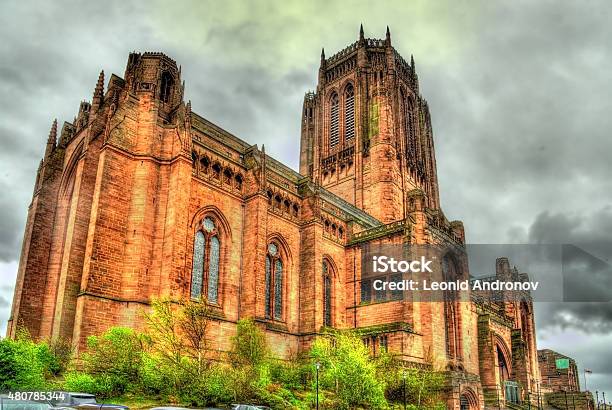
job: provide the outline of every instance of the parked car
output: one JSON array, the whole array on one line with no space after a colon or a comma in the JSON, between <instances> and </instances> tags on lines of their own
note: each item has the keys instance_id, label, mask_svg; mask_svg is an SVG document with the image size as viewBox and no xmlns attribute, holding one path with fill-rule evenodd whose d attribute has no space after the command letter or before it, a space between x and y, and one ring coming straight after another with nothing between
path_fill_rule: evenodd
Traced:
<instances>
[{"instance_id":1,"label":"parked car","mask_svg":"<svg viewBox=\"0 0 612 410\"><path fill-rule=\"evenodd\" d=\"M96 400L95 395L86 393L68 392L58 392L62 398L50 402L55 409L63 409L67 408L85 410L128 410L130 409L126 406L115 404L98 403Z\"/></svg>"},{"instance_id":2,"label":"parked car","mask_svg":"<svg viewBox=\"0 0 612 410\"><path fill-rule=\"evenodd\" d=\"M84 410L129 410L129 407L122 405L115 404L97 403L85 403L87 404L82 404L74 406L71 406L71 409Z\"/></svg>"},{"instance_id":3,"label":"parked car","mask_svg":"<svg viewBox=\"0 0 612 410\"><path fill-rule=\"evenodd\" d=\"M161 406L163 407L155 407L148 410L194 410L194 409L179 407L165 406ZM201 409L203 410L221 410L223 409L207 407L205 408Z\"/></svg>"},{"instance_id":4,"label":"parked car","mask_svg":"<svg viewBox=\"0 0 612 410\"><path fill-rule=\"evenodd\" d=\"M10 399L5 395L0 395L0 410L50 410L53 408L50 404L43 402L27 400L16 400Z\"/></svg>"},{"instance_id":5,"label":"parked car","mask_svg":"<svg viewBox=\"0 0 612 410\"><path fill-rule=\"evenodd\" d=\"M96 400L95 395L87 393L65 392L57 392L56 396L60 397L49 402L55 407L71 407L83 404L95 404Z\"/></svg>"}]
</instances>

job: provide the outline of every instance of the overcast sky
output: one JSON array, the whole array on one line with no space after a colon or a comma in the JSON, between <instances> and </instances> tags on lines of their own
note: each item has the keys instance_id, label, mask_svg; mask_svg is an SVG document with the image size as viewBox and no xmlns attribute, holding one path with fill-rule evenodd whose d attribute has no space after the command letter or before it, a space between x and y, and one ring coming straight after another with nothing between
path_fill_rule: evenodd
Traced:
<instances>
[{"instance_id":1,"label":"overcast sky","mask_svg":"<svg viewBox=\"0 0 612 410\"><path fill-rule=\"evenodd\" d=\"M163 51L181 64L187 98L192 100L193 110L252 144L266 144L266 151L297 170L301 105L304 92L315 87L321 46L329 56L357 40L359 24L363 22L366 37L384 38L386 24L390 26L393 46L407 59L414 54L422 91L432 111L442 206L449 219L463 219L469 243L590 243L604 261L612 255L612 44L612 5L608 2L541 1L471 2L354 2L314 1L292 2L175 1L31 2L4 0L0 17L0 306L0 332L4 333L12 296L26 213L38 164L53 119L72 121L81 100L90 99L100 69L123 76L129 51ZM612 308L609 304L537 303L538 348L551 348L570 356L594 371L588 382L590 390L606 390L612 398Z\"/></svg>"}]
</instances>

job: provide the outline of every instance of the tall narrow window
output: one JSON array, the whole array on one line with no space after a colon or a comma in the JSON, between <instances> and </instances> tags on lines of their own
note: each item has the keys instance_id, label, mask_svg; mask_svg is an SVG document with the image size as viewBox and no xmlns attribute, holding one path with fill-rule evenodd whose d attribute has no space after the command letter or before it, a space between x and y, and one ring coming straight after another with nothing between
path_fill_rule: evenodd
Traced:
<instances>
[{"instance_id":1,"label":"tall narrow window","mask_svg":"<svg viewBox=\"0 0 612 410\"><path fill-rule=\"evenodd\" d=\"M345 139L348 140L355 137L355 124L354 89L352 84L348 84L345 90L344 97L344 105Z\"/></svg>"},{"instance_id":2,"label":"tall narrow window","mask_svg":"<svg viewBox=\"0 0 612 410\"><path fill-rule=\"evenodd\" d=\"M218 231L214 220L207 216L202 222L200 228L195 235L191 287L191 298L200 298L204 294L210 303L218 303L219 276L220 262L220 248L221 244Z\"/></svg>"},{"instance_id":3,"label":"tall narrow window","mask_svg":"<svg viewBox=\"0 0 612 410\"><path fill-rule=\"evenodd\" d=\"M170 99L173 83L173 78L171 74L167 72L164 72L161 77L160 98L164 103L168 103Z\"/></svg>"},{"instance_id":4,"label":"tall narrow window","mask_svg":"<svg viewBox=\"0 0 612 410\"><path fill-rule=\"evenodd\" d=\"M405 106L405 113L404 117L405 125L405 132L407 143L407 147L412 157L412 158L416 158L416 140L414 130L413 106L410 100L407 100Z\"/></svg>"},{"instance_id":5,"label":"tall narrow window","mask_svg":"<svg viewBox=\"0 0 612 410\"><path fill-rule=\"evenodd\" d=\"M323 272L324 304L324 310L323 312L324 326L328 327L332 326L332 313L331 315L332 307L331 298L332 294L330 268L328 262L324 260L322 268Z\"/></svg>"},{"instance_id":6,"label":"tall narrow window","mask_svg":"<svg viewBox=\"0 0 612 410\"><path fill-rule=\"evenodd\" d=\"M335 92L331 97L330 104L330 135L329 139L330 143L330 148L337 146L339 142L339 101L338 96Z\"/></svg>"},{"instance_id":7,"label":"tall narrow window","mask_svg":"<svg viewBox=\"0 0 612 410\"><path fill-rule=\"evenodd\" d=\"M274 243L269 243L268 250L266 257L266 263L265 267L266 271L265 297L266 309L266 319L282 320L283 302L283 263L280 255L278 246Z\"/></svg>"},{"instance_id":8,"label":"tall narrow window","mask_svg":"<svg viewBox=\"0 0 612 410\"><path fill-rule=\"evenodd\" d=\"M458 313L458 292L455 290L445 290L443 294L444 300L445 330L447 356L450 358L456 358L461 359L461 334L460 323ZM459 272L455 261L451 258L445 257L442 262L444 280L449 281L453 281L457 280Z\"/></svg>"}]
</instances>

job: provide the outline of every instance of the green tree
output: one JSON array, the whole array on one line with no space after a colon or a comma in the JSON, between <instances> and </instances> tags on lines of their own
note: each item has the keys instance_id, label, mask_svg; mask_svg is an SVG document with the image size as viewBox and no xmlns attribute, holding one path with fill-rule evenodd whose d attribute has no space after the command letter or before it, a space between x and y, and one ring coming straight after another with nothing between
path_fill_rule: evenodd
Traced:
<instances>
[{"instance_id":1,"label":"green tree","mask_svg":"<svg viewBox=\"0 0 612 410\"><path fill-rule=\"evenodd\" d=\"M257 326L252 319L241 319L237 325L237 332L233 339L232 356L235 364L257 367L258 365L262 364L269 354L269 350L267 344L264 333Z\"/></svg>"},{"instance_id":2,"label":"green tree","mask_svg":"<svg viewBox=\"0 0 612 410\"><path fill-rule=\"evenodd\" d=\"M385 387L384 382L378 379L376 364L372 361L368 350L364 345L361 339L355 335L349 332L336 334L333 339L320 337L314 342L309 354L313 362L321 363L320 378L320 385L323 389L332 390L339 400L338 407L346 409L363 407L370 408L388 408L387 402L384 395Z\"/></svg>"},{"instance_id":3,"label":"green tree","mask_svg":"<svg viewBox=\"0 0 612 410\"><path fill-rule=\"evenodd\" d=\"M131 328L113 327L100 336L90 336L87 340L87 351L81 357L85 371L96 378L98 383L108 386L105 390L107 394L120 395L139 382L139 370L142 364L143 348L143 338Z\"/></svg>"},{"instance_id":4,"label":"green tree","mask_svg":"<svg viewBox=\"0 0 612 410\"><path fill-rule=\"evenodd\" d=\"M16 339L4 339L0 341L0 390L45 390L48 384L46 378L52 374L51 368L54 367L55 359L50 352L48 346L44 343L36 343L32 341L27 331L21 329L18 334Z\"/></svg>"},{"instance_id":5,"label":"green tree","mask_svg":"<svg viewBox=\"0 0 612 410\"><path fill-rule=\"evenodd\" d=\"M205 403L205 389L201 386L211 361L206 358L208 329L210 310L205 300L193 301L174 301L167 299L158 299L153 301L151 311L145 314L147 325L147 333L149 340L149 353L141 370L141 379L146 390L167 393L171 392L186 401L197 405Z\"/></svg>"}]
</instances>

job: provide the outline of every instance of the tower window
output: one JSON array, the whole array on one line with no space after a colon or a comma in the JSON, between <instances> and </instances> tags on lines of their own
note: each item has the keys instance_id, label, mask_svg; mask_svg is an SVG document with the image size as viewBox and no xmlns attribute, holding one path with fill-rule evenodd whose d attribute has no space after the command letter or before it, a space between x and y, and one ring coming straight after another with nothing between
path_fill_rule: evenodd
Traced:
<instances>
[{"instance_id":1,"label":"tower window","mask_svg":"<svg viewBox=\"0 0 612 410\"><path fill-rule=\"evenodd\" d=\"M355 118L354 95L354 89L352 84L348 84L345 90L344 99L345 99L344 104L345 114L344 112L345 128L345 139L348 140L354 138L355 134Z\"/></svg>"},{"instance_id":2,"label":"tower window","mask_svg":"<svg viewBox=\"0 0 612 410\"><path fill-rule=\"evenodd\" d=\"M329 140L331 149L339 144L339 101L338 96L335 92L331 97L330 104L330 136Z\"/></svg>"},{"instance_id":3,"label":"tower window","mask_svg":"<svg viewBox=\"0 0 612 410\"><path fill-rule=\"evenodd\" d=\"M174 81L172 76L169 72L165 71L162 75L161 79L160 96L160 100L165 103L168 103L170 99L173 83Z\"/></svg>"}]
</instances>

